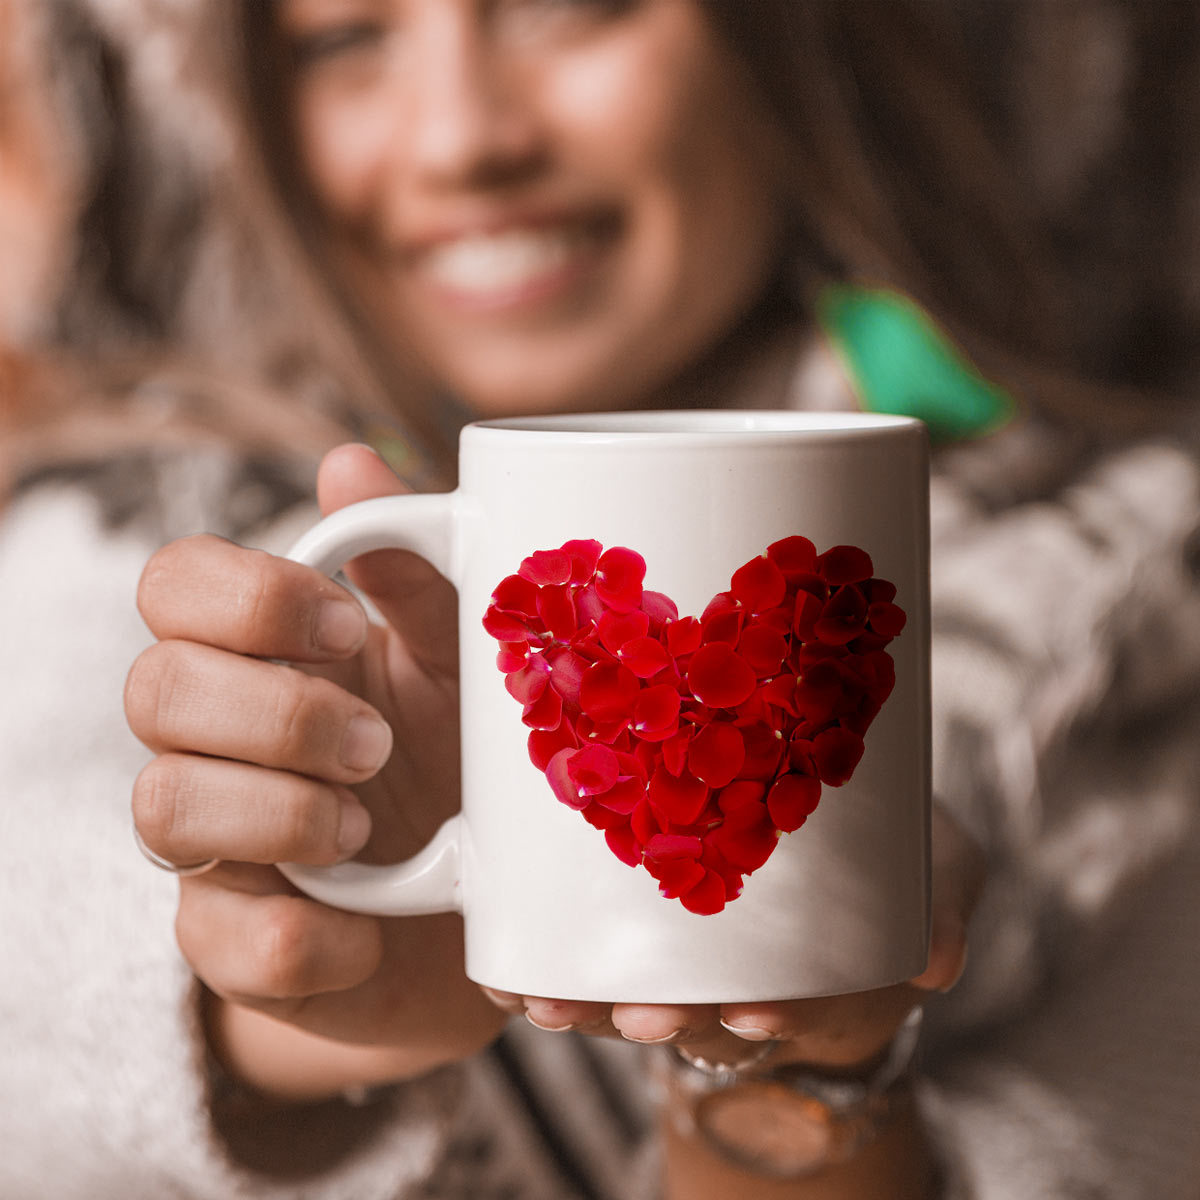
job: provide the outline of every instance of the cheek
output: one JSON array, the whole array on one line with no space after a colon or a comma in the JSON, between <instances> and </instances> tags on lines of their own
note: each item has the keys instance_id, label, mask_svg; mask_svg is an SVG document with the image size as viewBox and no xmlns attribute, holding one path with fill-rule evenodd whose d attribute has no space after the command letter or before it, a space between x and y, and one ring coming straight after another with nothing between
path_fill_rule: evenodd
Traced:
<instances>
[{"instance_id":1,"label":"cheek","mask_svg":"<svg viewBox=\"0 0 1200 1200\"><path fill-rule=\"evenodd\" d=\"M297 128L303 166L318 201L329 213L342 220L355 223L363 222L377 215L371 211L386 179L389 149L395 136L396 116L388 104L364 97L354 98L316 92L299 97L297 105Z\"/></svg>"},{"instance_id":2,"label":"cheek","mask_svg":"<svg viewBox=\"0 0 1200 1200\"><path fill-rule=\"evenodd\" d=\"M636 269L647 285L656 271L660 286L669 286L672 268L676 288L688 287L699 258L729 264L732 282L756 271L778 221L777 193L762 145L767 120L738 71L698 32L647 45L641 54L615 51L570 63L543 82L546 112L554 115L559 151L627 207L640 247Z\"/></svg>"}]
</instances>

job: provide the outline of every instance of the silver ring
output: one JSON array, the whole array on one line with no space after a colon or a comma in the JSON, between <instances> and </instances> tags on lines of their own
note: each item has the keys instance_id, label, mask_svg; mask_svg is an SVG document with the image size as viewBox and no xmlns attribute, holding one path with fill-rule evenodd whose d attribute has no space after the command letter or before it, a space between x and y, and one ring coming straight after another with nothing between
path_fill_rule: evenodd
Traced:
<instances>
[{"instance_id":1,"label":"silver ring","mask_svg":"<svg viewBox=\"0 0 1200 1200\"><path fill-rule=\"evenodd\" d=\"M135 823L133 827L134 839L138 849L144 858L157 868L180 877L190 877L204 874L217 866L221 859L216 858L193 864L176 864L162 857L146 846Z\"/></svg>"}]
</instances>

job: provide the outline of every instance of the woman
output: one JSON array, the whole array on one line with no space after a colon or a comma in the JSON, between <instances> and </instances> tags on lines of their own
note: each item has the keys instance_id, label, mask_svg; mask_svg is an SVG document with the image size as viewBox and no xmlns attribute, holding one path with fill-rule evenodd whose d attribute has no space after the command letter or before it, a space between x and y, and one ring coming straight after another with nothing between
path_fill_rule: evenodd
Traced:
<instances>
[{"instance_id":1,"label":"woman","mask_svg":"<svg viewBox=\"0 0 1200 1200\"><path fill-rule=\"evenodd\" d=\"M846 379L813 331L816 309L863 383L861 353L821 280L864 279L898 285L936 309L977 352L1021 351L1022 383L1047 332L1037 279L1007 212L1004 181L954 104L953 75L927 63L935 27L901 5L624 3L282 3L231 8L244 20L245 91L266 167L238 179L247 221L325 319L312 327L321 358L363 409L393 399L410 457L445 471L447 441L464 412L709 403L855 403ZM317 1194L521 1187L530 1195L565 1193L549 1162L582 1162L573 1186L632 1194L614 1159L622 1142L600 1088L561 1104L553 1082L586 1061L601 1077L624 1059L569 1039L507 1040L461 1072L431 1069L473 1057L501 1028L499 1005L546 1029L608 1033L727 1058L766 1038L783 1043L772 1055L867 1078L914 1001L958 976L979 872L962 839L942 839L930 969L911 986L819 1002L675 1009L483 995L461 975L458 927L446 917L386 923L333 911L296 896L268 863L346 857L403 855L455 803L452 658L441 622L446 586L409 558L372 556L353 575L389 622L373 633L345 592L283 561L205 537L169 544L145 570L139 602L158 644L138 659L126 690L130 725L158 756L135 785L134 810L143 844L168 864L220 865L181 880L179 946L206 988L179 996L194 1033L163 1064L195 1112L204 1102L184 1060L207 1046L219 1062L216 1112L233 1157ZM1176 754L1145 756L1164 798L1152 838L1133 840L1127 803L1100 807L1080 764L1096 762L1090 736L1167 705L1194 679L1196 594L1176 558L1193 518L1196 470L1177 450L1088 461L1083 437L1046 415L1004 426L1010 407L970 373L919 312L882 303L963 387L989 400L986 443L948 446L935 489L939 559L938 790L988 849L992 874L968 978L934 1011L919 1115L907 1107L862 1152L811 1177L777 1182L724 1158L686 1126L683 1100L665 1105L666 1186L670 1195L934 1195L934 1169L982 1195L1135 1194L1157 1177L1151 1155L1132 1156L1090 1101L1116 1087L1078 1088L1045 1044L1074 1014L1045 1002L1046 967L1075 970L1080 950L1111 934L1116 897L1144 861L1177 864L1162 830L1185 825ZM357 445L325 459L317 489L324 510L399 487L377 456ZM1111 705L1105 682L1152 628L1172 633L1177 671L1139 678ZM180 1186L205 1194L250 1187L195 1136ZM1121 831L1083 898L1074 869L1101 808ZM463 1145L437 1169L435 1117L464 1078L469 1094L455 1106ZM976 1040L1018 1014L1027 1019L994 1067ZM209 471L207 505L229 514L241 478ZM1148 569L1157 572L1132 625L1121 601ZM357 1113L337 1098L377 1084L391 1085ZM1066 584L1075 603L1069 627L1045 598ZM412 814L402 800L417 784L439 809ZM1075 1141L1067 1153L1036 1135L1050 1122ZM1173 1026L1152 1005L1143 1023L1161 1035ZM528 1103L524 1115L488 1101L517 1094ZM311 676L270 664L272 658L315 664ZM503 1170L522 1151L530 1158L515 1182ZM951 1056L954 1036L971 1032L973 1048Z\"/></svg>"}]
</instances>

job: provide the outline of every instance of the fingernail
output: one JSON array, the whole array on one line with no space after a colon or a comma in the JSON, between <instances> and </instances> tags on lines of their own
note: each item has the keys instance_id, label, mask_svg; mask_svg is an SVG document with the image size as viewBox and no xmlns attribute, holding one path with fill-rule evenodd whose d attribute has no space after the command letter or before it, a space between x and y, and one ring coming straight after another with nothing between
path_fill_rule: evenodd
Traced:
<instances>
[{"instance_id":1,"label":"fingernail","mask_svg":"<svg viewBox=\"0 0 1200 1200\"><path fill-rule=\"evenodd\" d=\"M554 1033L564 1033L573 1031L579 1028L578 1023L571 1023L559 1025L552 1025L544 1024L535 1019L527 1010L524 1014L527 1021L536 1028L543 1031Z\"/></svg>"},{"instance_id":2,"label":"fingernail","mask_svg":"<svg viewBox=\"0 0 1200 1200\"><path fill-rule=\"evenodd\" d=\"M392 749L392 734L388 725L379 718L371 715L360 715L351 720L343 736L340 749L340 758L343 765L349 769L357 772L376 771L387 761Z\"/></svg>"},{"instance_id":3,"label":"fingernail","mask_svg":"<svg viewBox=\"0 0 1200 1200\"><path fill-rule=\"evenodd\" d=\"M337 847L340 858L347 859L359 851L366 843L370 834L372 822L368 810L354 797L346 792L339 795L340 807L340 816L337 840Z\"/></svg>"},{"instance_id":4,"label":"fingernail","mask_svg":"<svg viewBox=\"0 0 1200 1200\"><path fill-rule=\"evenodd\" d=\"M367 636L367 620L361 608L352 602L338 599L324 600L318 607L314 620L313 638L317 648L333 654L339 655L352 653L360 648Z\"/></svg>"},{"instance_id":5,"label":"fingernail","mask_svg":"<svg viewBox=\"0 0 1200 1200\"><path fill-rule=\"evenodd\" d=\"M651 1037L645 1036L635 1036L619 1029L620 1035L626 1040L641 1045L664 1045L691 1038L691 1031L685 1028L677 1028L665 1034Z\"/></svg>"},{"instance_id":6,"label":"fingernail","mask_svg":"<svg viewBox=\"0 0 1200 1200\"><path fill-rule=\"evenodd\" d=\"M728 1032L744 1040L754 1042L763 1042L775 1039L779 1036L776 1032L766 1029L760 1026L744 1025L727 1021L721 1017L720 1023Z\"/></svg>"}]
</instances>

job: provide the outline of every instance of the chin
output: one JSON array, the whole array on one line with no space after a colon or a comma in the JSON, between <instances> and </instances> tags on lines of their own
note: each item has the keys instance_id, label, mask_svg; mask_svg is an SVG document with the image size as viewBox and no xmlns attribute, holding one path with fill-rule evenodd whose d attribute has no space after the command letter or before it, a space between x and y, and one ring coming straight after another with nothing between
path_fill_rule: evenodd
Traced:
<instances>
[{"instance_id":1,"label":"chin","mask_svg":"<svg viewBox=\"0 0 1200 1200\"><path fill-rule=\"evenodd\" d=\"M547 379L543 374L530 377L525 375L499 386L494 378L481 387L476 381L462 379L450 382L452 386L482 418L553 414L563 412L585 412L634 407L628 390L613 386L611 381L603 378L583 380L576 378L565 380Z\"/></svg>"}]
</instances>

